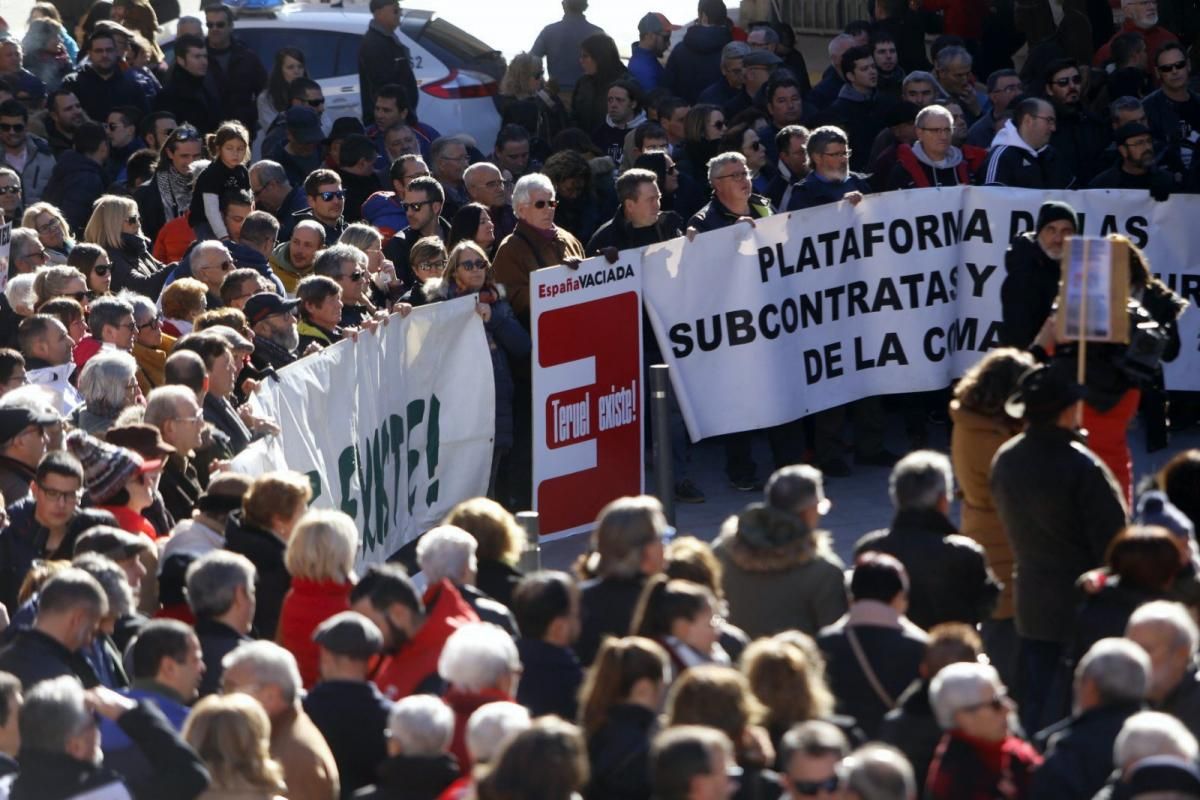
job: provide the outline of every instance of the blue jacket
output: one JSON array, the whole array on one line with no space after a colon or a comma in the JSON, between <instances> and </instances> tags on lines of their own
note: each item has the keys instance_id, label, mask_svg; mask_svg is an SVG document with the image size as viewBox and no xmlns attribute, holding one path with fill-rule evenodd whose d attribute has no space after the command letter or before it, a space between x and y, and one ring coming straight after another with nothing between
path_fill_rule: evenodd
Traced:
<instances>
[{"instance_id":1,"label":"blue jacket","mask_svg":"<svg viewBox=\"0 0 1200 800\"><path fill-rule=\"evenodd\" d=\"M695 103L701 92L710 85L722 79L720 68L722 48L732 40L732 35L728 27L695 25L688 29L683 38L671 51L665 69L664 84L690 103Z\"/></svg>"},{"instance_id":2,"label":"blue jacket","mask_svg":"<svg viewBox=\"0 0 1200 800\"><path fill-rule=\"evenodd\" d=\"M109 182L101 165L94 160L73 150L67 150L60 155L42 196L42 200L56 205L62 212L72 231L83 231L91 216L93 203L103 194Z\"/></svg>"},{"instance_id":3,"label":"blue jacket","mask_svg":"<svg viewBox=\"0 0 1200 800\"><path fill-rule=\"evenodd\" d=\"M855 191L867 194L872 192L871 186L864 176L850 171L846 180L836 184L819 178L815 173L811 173L798 185L794 188L789 205L784 211L794 211L840 201L849 193Z\"/></svg>"},{"instance_id":4,"label":"blue jacket","mask_svg":"<svg viewBox=\"0 0 1200 800\"><path fill-rule=\"evenodd\" d=\"M630 73L638 82L645 93L649 93L658 87L662 81L665 71L657 56L651 51L634 44L631 53L627 66Z\"/></svg>"},{"instance_id":5,"label":"blue jacket","mask_svg":"<svg viewBox=\"0 0 1200 800\"><path fill-rule=\"evenodd\" d=\"M150 762L142 751L117 723L107 718L100 718L101 745L105 765L119 772L133 789L136 796L138 788L143 788L153 780L154 770ZM189 707L180 702L178 696L167 688L150 681L138 680L132 688L120 690L120 694L135 700L154 703L174 730L180 732L189 712Z\"/></svg>"},{"instance_id":6,"label":"blue jacket","mask_svg":"<svg viewBox=\"0 0 1200 800\"><path fill-rule=\"evenodd\" d=\"M559 647L537 639L523 637L517 640L517 647L523 670L522 679L518 685L517 702L529 709L532 717L554 714L566 719L575 719L577 715L577 694L583 678L583 672L578 658L571 648Z\"/></svg>"}]
</instances>

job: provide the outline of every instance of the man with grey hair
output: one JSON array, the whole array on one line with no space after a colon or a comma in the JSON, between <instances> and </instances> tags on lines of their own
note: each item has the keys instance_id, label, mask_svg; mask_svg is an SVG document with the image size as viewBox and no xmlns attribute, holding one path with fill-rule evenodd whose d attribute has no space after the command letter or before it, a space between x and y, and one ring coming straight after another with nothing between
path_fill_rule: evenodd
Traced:
<instances>
[{"instance_id":1,"label":"man with grey hair","mask_svg":"<svg viewBox=\"0 0 1200 800\"><path fill-rule=\"evenodd\" d=\"M891 554L904 565L910 580L908 617L925 631L942 622L961 622L974 625L988 618L999 596L1000 586L988 566L983 549L972 539L959 535L948 515L954 488L950 459L937 451L923 450L910 453L894 465L889 482L889 493L896 511L890 527L866 534L855 545L855 558L870 551Z\"/></svg>"},{"instance_id":2,"label":"man with grey hair","mask_svg":"<svg viewBox=\"0 0 1200 800\"><path fill-rule=\"evenodd\" d=\"M1151 707L1176 717L1196 736L1200 736L1200 678L1197 674L1196 656L1200 640L1200 633L1188 610L1182 604L1165 601L1154 601L1143 605L1130 616L1125 635L1149 654L1151 666L1149 684L1146 695Z\"/></svg>"},{"instance_id":3,"label":"man with grey hair","mask_svg":"<svg viewBox=\"0 0 1200 800\"><path fill-rule=\"evenodd\" d=\"M216 693L221 686L224 657L242 644L252 641L248 635L252 627L256 605L255 587L256 568L245 556L224 550L215 550L193 561L186 570L186 598L196 621L194 627L200 641L205 665L205 673L199 688L200 696Z\"/></svg>"},{"instance_id":4,"label":"man with grey hair","mask_svg":"<svg viewBox=\"0 0 1200 800\"><path fill-rule=\"evenodd\" d=\"M830 64L825 70L820 81L813 88L806 99L809 104L818 109L824 110L835 101L845 81L842 71L842 55L853 47L867 43L848 33L840 33L830 40L827 47Z\"/></svg>"},{"instance_id":5,"label":"man with grey hair","mask_svg":"<svg viewBox=\"0 0 1200 800\"><path fill-rule=\"evenodd\" d=\"M850 746L845 734L832 723L822 720L810 720L794 726L784 734L780 745L779 764L788 792L787 796L793 800L811 797L832 800L840 782L837 770L840 761L850 753Z\"/></svg>"},{"instance_id":6,"label":"man with grey hair","mask_svg":"<svg viewBox=\"0 0 1200 800\"><path fill-rule=\"evenodd\" d=\"M751 51L750 45L735 41L727 43L721 50L720 72L721 78L701 91L695 103L716 105L721 108L736 97L743 87L744 77L744 67L743 60Z\"/></svg>"},{"instance_id":7,"label":"man with grey hair","mask_svg":"<svg viewBox=\"0 0 1200 800\"><path fill-rule=\"evenodd\" d=\"M1040 732L1037 737L1045 754L1045 762L1033 775L1032 794L1036 797L1073 798L1090 798L1100 791L1113 769L1113 742L1127 720L1141 710L1149 682L1150 659L1139 646L1124 638L1106 638L1098 641L1086 653L1075 670L1074 711L1072 716Z\"/></svg>"},{"instance_id":8,"label":"man with grey hair","mask_svg":"<svg viewBox=\"0 0 1200 800\"><path fill-rule=\"evenodd\" d=\"M307 201L302 186L291 187L285 169L276 161L264 159L256 162L249 168L251 190L254 196L256 208L270 213L282 225L287 223L295 213L306 207Z\"/></svg>"},{"instance_id":9,"label":"man with grey hair","mask_svg":"<svg viewBox=\"0 0 1200 800\"><path fill-rule=\"evenodd\" d=\"M77 368L81 371L88 360L103 350L114 350L128 353L132 351L137 327L134 318L134 309L128 301L118 296L101 296L91 301L88 308L88 326L90 333L82 338L76 345L73 356Z\"/></svg>"},{"instance_id":10,"label":"man with grey hair","mask_svg":"<svg viewBox=\"0 0 1200 800\"><path fill-rule=\"evenodd\" d=\"M983 107L986 102L986 96L974 83L972 73L973 57L963 46L951 45L941 49L935 59L934 72L947 98L959 103L967 117L968 125L979 119Z\"/></svg>"},{"instance_id":11,"label":"man with grey hair","mask_svg":"<svg viewBox=\"0 0 1200 800\"><path fill-rule=\"evenodd\" d=\"M436 139L430 144L429 161L432 177L441 184L445 197L443 204L443 215L451 219L460 207L470 202L464 181L465 170L470 162L465 142L461 138L454 136L443 136Z\"/></svg>"},{"instance_id":12,"label":"man with grey hair","mask_svg":"<svg viewBox=\"0 0 1200 800\"><path fill-rule=\"evenodd\" d=\"M417 789L430 797L437 796L457 779L463 766L449 750L455 731L455 713L439 698L428 695L411 695L394 704L387 722L387 760L379 765L379 782L354 796L366 800L385 800L389 798L411 796Z\"/></svg>"},{"instance_id":13,"label":"man with grey hair","mask_svg":"<svg viewBox=\"0 0 1200 800\"><path fill-rule=\"evenodd\" d=\"M223 242L215 239L209 239L197 243L187 258L190 266L191 277L203 282L208 288L206 299L208 309L220 308L224 305L220 297L220 289L225 276L235 267L231 254Z\"/></svg>"},{"instance_id":14,"label":"man with grey hair","mask_svg":"<svg viewBox=\"0 0 1200 800\"><path fill-rule=\"evenodd\" d=\"M10 232L10 273L14 275L34 273L39 267L46 266L49 262L46 250L38 238L37 231L31 228L15 227Z\"/></svg>"},{"instance_id":15,"label":"man with grey hair","mask_svg":"<svg viewBox=\"0 0 1200 800\"><path fill-rule=\"evenodd\" d=\"M22 743L19 775L4 787L4 796L16 798L69 798L84 799L144 797L195 798L209 786L210 777L201 758L184 742L153 702L134 700L102 687L85 691L73 677L59 677L39 683L25 694L19 722ZM152 766L144 782L137 785L127 784L125 776L104 765L97 716L115 723Z\"/></svg>"},{"instance_id":16,"label":"man with grey hair","mask_svg":"<svg viewBox=\"0 0 1200 800\"><path fill-rule=\"evenodd\" d=\"M824 497L822 472L812 466L798 464L781 468L771 475L766 485L763 502L749 504L740 513L725 519L712 550L722 565L724 594L729 604L729 620L753 637L768 636L784 630L797 629L811 635L840 618L847 608L842 564L830 546L828 534L819 529L820 519L830 509L830 502Z\"/></svg>"},{"instance_id":17,"label":"man with grey hair","mask_svg":"<svg viewBox=\"0 0 1200 800\"><path fill-rule=\"evenodd\" d=\"M993 71L987 78L987 89L989 101L988 113L984 113L968 130L966 144L983 148L989 148L996 134L1011 115L1012 103L1020 96L1022 89L1022 82L1016 70L1008 68Z\"/></svg>"},{"instance_id":18,"label":"man with grey hair","mask_svg":"<svg viewBox=\"0 0 1200 800\"><path fill-rule=\"evenodd\" d=\"M971 184L971 176L962 150L952 144L954 132L954 116L945 106L934 104L921 109L916 116L915 125L917 141L911 145L903 143L898 144L896 161L888 178L887 186L888 190L966 185Z\"/></svg>"},{"instance_id":19,"label":"man with grey hair","mask_svg":"<svg viewBox=\"0 0 1200 800\"><path fill-rule=\"evenodd\" d=\"M901 100L912 103L919 109L934 103L937 98L945 94L932 73L921 70L915 70L907 74L901 84Z\"/></svg>"},{"instance_id":20,"label":"man with grey hair","mask_svg":"<svg viewBox=\"0 0 1200 800\"><path fill-rule=\"evenodd\" d=\"M1200 751L1195 737L1175 718L1158 712L1146 711L1132 715L1124 724L1113 746L1116 770L1106 786L1096 797L1189 798L1200 796L1200 771L1196 764Z\"/></svg>"},{"instance_id":21,"label":"man with grey hair","mask_svg":"<svg viewBox=\"0 0 1200 800\"><path fill-rule=\"evenodd\" d=\"M837 773L844 785L842 800L917 800L917 784L912 767L901 752L886 744L871 743L859 748L844 759L838 766Z\"/></svg>"},{"instance_id":22,"label":"man with grey hair","mask_svg":"<svg viewBox=\"0 0 1200 800\"><path fill-rule=\"evenodd\" d=\"M91 645L101 621L108 613L108 600L104 589L96 579L83 570L72 567L58 572L44 584L39 595L37 614L32 628L20 629L9 644L0 651L0 669L18 677L26 689L41 681L61 676L73 676L89 688L99 684L95 672L82 655L82 651Z\"/></svg>"},{"instance_id":23,"label":"man with grey hair","mask_svg":"<svg viewBox=\"0 0 1200 800\"><path fill-rule=\"evenodd\" d=\"M511 612L503 605L475 586L477 571L477 539L463 529L450 525L442 525L429 530L418 539L416 554L418 564L429 586L445 580L449 580L471 606L482 621L495 624L515 638L518 634L517 627Z\"/></svg>"},{"instance_id":24,"label":"man with grey hair","mask_svg":"<svg viewBox=\"0 0 1200 800\"><path fill-rule=\"evenodd\" d=\"M169 385L152 389L147 398L143 422L158 428L164 441L176 450L167 456L159 482L159 491L166 507L174 519L183 521L191 518L193 509L203 490L200 478L192 459L202 443L205 424L202 411L193 392L185 386Z\"/></svg>"},{"instance_id":25,"label":"man with grey hair","mask_svg":"<svg viewBox=\"0 0 1200 800\"><path fill-rule=\"evenodd\" d=\"M287 650L269 641L254 641L239 646L222 659L223 674L221 684L223 693L241 692L258 700L272 722L270 755L281 764L291 800L336 800L340 794L340 779L336 762L322 734L302 708L300 698L303 687L295 657Z\"/></svg>"}]
</instances>

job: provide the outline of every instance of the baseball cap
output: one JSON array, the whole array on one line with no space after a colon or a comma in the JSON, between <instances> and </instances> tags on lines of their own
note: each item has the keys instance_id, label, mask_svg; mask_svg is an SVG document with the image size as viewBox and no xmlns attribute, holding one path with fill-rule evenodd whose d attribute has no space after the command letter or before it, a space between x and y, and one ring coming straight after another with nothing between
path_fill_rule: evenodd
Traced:
<instances>
[{"instance_id":1,"label":"baseball cap","mask_svg":"<svg viewBox=\"0 0 1200 800\"><path fill-rule=\"evenodd\" d=\"M250 297L247 301L243 311L248 322L252 326L271 316L287 312L292 312L299 304L299 299L286 299L272 292L261 292Z\"/></svg>"},{"instance_id":2,"label":"baseball cap","mask_svg":"<svg viewBox=\"0 0 1200 800\"><path fill-rule=\"evenodd\" d=\"M295 136L301 143L312 144L321 142L324 138L320 123L320 119L316 112L310 108L303 106L293 106L285 111L285 123L287 131Z\"/></svg>"},{"instance_id":3,"label":"baseball cap","mask_svg":"<svg viewBox=\"0 0 1200 800\"><path fill-rule=\"evenodd\" d=\"M57 415L42 411L35 410L27 407L15 406L0 408L0 444L8 443L26 428L32 425L46 426L58 423L60 419Z\"/></svg>"},{"instance_id":4,"label":"baseball cap","mask_svg":"<svg viewBox=\"0 0 1200 800\"><path fill-rule=\"evenodd\" d=\"M367 661L383 649L383 636L373 621L363 615L353 611L345 611L330 617L317 628L312 637L315 643L335 654Z\"/></svg>"},{"instance_id":5,"label":"baseball cap","mask_svg":"<svg viewBox=\"0 0 1200 800\"><path fill-rule=\"evenodd\" d=\"M655 12L649 12L642 17L638 24L638 30L640 34L651 33L659 34L672 32L679 29L680 26L676 26L670 23L666 16L661 13Z\"/></svg>"}]
</instances>

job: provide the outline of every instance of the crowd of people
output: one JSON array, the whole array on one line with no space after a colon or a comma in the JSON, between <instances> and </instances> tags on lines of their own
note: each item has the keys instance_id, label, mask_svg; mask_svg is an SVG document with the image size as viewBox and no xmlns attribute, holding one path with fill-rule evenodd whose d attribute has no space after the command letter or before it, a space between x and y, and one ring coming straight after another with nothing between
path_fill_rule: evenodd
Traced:
<instances>
[{"instance_id":1,"label":"crowd of people","mask_svg":"<svg viewBox=\"0 0 1200 800\"><path fill-rule=\"evenodd\" d=\"M35 3L23 38L0 32L0 223L13 223L0 323L0 796L18 798L419 798L423 800L800 799L1200 797L1200 550L1200 451L1182 452L1139 486L1131 467L1129 428L1139 412L1152 451L1188 422L1190 396L1166 391L1162 367L1182 350L1177 321L1187 306L1129 243L1132 343L1089 347L1085 385L1075 383L1076 348L1056 339L1054 302L1064 241L1082 227L1070 203L1047 201L1009 249L1002 293L1002 341L949 390L894 401L912 446L904 458L884 448L885 403L873 397L765 431L776 467L764 486L752 457L753 431L724 438L725 471L734 489L764 494L724 522L714 540L676 535L654 497L620 497L602 510L575 573L518 570L524 537L511 512L530 507L530 272L583 259L880 192L975 183L1040 189L1124 188L1148 192L1147 203L1200 189L1200 99L1190 86L1195 19L1178 2L1122 0L1119 27L1108 4L1067 5L1059 26L1039 4L885 0L828 42L829 63L814 83L790 25L732 22L722 0L703 0L683 36L661 13L644 14L628 62L576 0L507 66L496 105L503 124L493 143L425 124L396 0L371 0L359 60L362 116L331 119L302 49L282 47L268 65L238 39L236 12L217 3L178 21L168 64L157 25L180 14L171 0ZM228 463L256 439L292 435L248 401L279 370L432 302L476 296L495 375L495 444L487 496L464 500L415 544L419 581L398 563L356 569L361 533L342 511L310 510L311 482L300 473L237 474ZM822 528L826 479L848 475L855 464L890 467L891 525L860 538L846 567ZM676 501L702 502L678 419L671 420ZM926 448L928 412L952 422L949 456ZM645 362L661 360L656 340L646 337Z\"/></svg>"}]
</instances>

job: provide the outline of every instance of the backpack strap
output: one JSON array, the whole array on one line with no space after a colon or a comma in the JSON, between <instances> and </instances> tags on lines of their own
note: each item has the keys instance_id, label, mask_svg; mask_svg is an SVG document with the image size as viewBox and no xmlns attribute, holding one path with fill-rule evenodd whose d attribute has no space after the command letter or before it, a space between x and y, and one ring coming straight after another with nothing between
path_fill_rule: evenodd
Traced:
<instances>
[{"instance_id":1,"label":"backpack strap","mask_svg":"<svg viewBox=\"0 0 1200 800\"><path fill-rule=\"evenodd\" d=\"M888 710L895 708L896 702L883 686L876 673L872 667L851 624L846 624L845 629L846 637L857 662L863 672L865 678L878 698Z\"/></svg>"}]
</instances>

